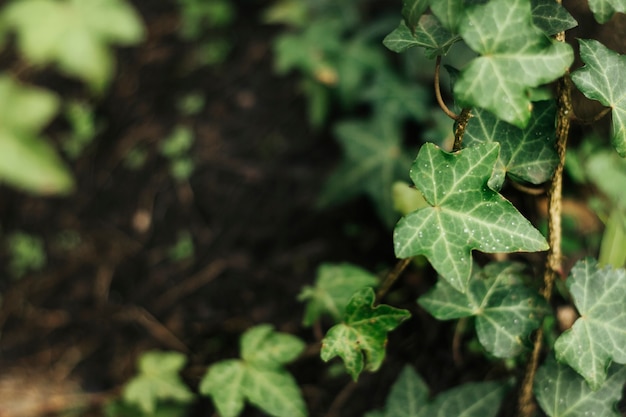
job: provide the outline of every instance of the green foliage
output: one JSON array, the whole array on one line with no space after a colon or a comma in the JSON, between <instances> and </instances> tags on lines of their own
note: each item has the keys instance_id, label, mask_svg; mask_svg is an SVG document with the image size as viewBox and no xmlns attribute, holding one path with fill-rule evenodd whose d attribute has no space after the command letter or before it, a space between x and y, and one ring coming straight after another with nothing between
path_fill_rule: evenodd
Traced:
<instances>
[{"instance_id":1,"label":"green foliage","mask_svg":"<svg viewBox=\"0 0 626 417\"><path fill-rule=\"evenodd\" d=\"M298 297L298 300L307 302L303 320L303 326L310 326L325 314L330 315L337 323L343 317L345 309L353 294L363 288L377 286L378 278L367 271L354 265L345 264L323 264L318 268L315 286L305 286Z\"/></svg>"},{"instance_id":2,"label":"green foliage","mask_svg":"<svg viewBox=\"0 0 626 417\"><path fill-rule=\"evenodd\" d=\"M594 390L590 388L583 378L566 365L560 364L550 356L538 371L535 379L534 390L539 404L549 417L583 417L588 416L617 417L623 415L616 411L615 406L621 397L624 384L626 380L626 367L613 364L608 368L606 380Z\"/></svg>"},{"instance_id":3,"label":"green foliage","mask_svg":"<svg viewBox=\"0 0 626 417\"><path fill-rule=\"evenodd\" d=\"M439 55L445 55L453 44L461 39L460 38L446 30L436 18L431 15L425 15L420 18L414 31L409 28L403 20L398 27L384 39L383 43L388 49L399 53L416 46L425 48L427 57L433 58Z\"/></svg>"},{"instance_id":4,"label":"green foliage","mask_svg":"<svg viewBox=\"0 0 626 417\"><path fill-rule=\"evenodd\" d=\"M284 365L296 359L304 348L304 344L300 339L287 334L275 332L271 325L259 325L248 330L241 336L240 345L242 359L225 360L214 364L208 369L199 386L200 393L211 396L221 417L237 417L243 409L246 400L272 416L279 417L303 417L307 415L306 408L297 384L289 372L284 369Z\"/></svg>"},{"instance_id":5,"label":"green foliage","mask_svg":"<svg viewBox=\"0 0 626 417\"><path fill-rule=\"evenodd\" d=\"M177 262L186 260L194 258L195 248L191 234L187 231L180 231L178 234L178 238L174 245L169 248L168 252L168 256L173 262Z\"/></svg>"},{"instance_id":6,"label":"green foliage","mask_svg":"<svg viewBox=\"0 0 626 417\"><path fill-rule=\"evenodd\" d=\"M396 256L404 258L420 255L426 256L438 273L456 289L462 292L466 290L471 273L472 265L471 250L477 249L487 253L546 250L548 246L544 238L515 208L511 203L487 185L498 157L499 144L489 143L471 147L456 153L446 153L433 144L425 144L421 149L411 171L411 178L430 206L409 214L398 222L394 234L394 245Z\"/></svg>"},{"instance_id":7,"label":"green foliage","mask_svg":"<svg viewBox=\"0 0 626 417\"><path fill-rule=\"evenodd\" d=\"M379 369L384 359L387 333L396 328L399 324L410 316L409 311L394 308L386 305L381 305L374 307L375 294L371 288L364 288L353 295L345 309L342 323L336 325L329 329L322 343L321 358L326 362L336 356L341 357L348 372L356 382L362 370L375 371Z\"/></svg>"},{"instance_id":8,"label":"green foliage","mask_svg":"<svg viewBox=\"0 0 626 417\"><path fill-rule=\"evenodd\" d=\"M432 401L428 401L428 387L422 379L410 366L406 366L399 375L387 398L384 410L367 413L364 417L447 417L451 416L460 417L495 417L499 409L507 388L506 384L496 382L476 383L468 383L440 394Z\"/></svg>"},{"instance_id":9,"label":"green foliage","mask_svg":"<svg viewBox=\"0 0 626 417\"><path fill-rule=\"evenodd\" d=\"M64 113L71 127L71 133L63 140L62 147L65 153L72 159L78 158L82 153L85 147L89 145L98 132L95 120L95 116L92 108L85 103L75 101L67 103Z\"/></svg>"},{"instance_id":10,"label":"green foliage","mask_svg":"<svg viewBox=\"0 0 626 417\"><path fill-rule=\"evenodd\" d=\"M626 0L589 0L589 6L594 15L596 19L600 23L605 23L613 16L615 12L626 13Z\"/></svg>"},{"instance_id":11,"label":"green foliage","mask_svg":"<svg viewBox=\"0 0 626 417\"><path fill-rule=\"evenodd\" d=\"M599 270L596 260L586 259L576 264L566 282L576 307L581 315L576 321L571 329L563 333L556 341L555 348L557 359L568 364L584 377L593 390L597 390L601 387L607 376L607 370L611 361L626 364L626 286L626 270L607 267Z\"/></svg>"},{"instance_id":12,"label":"green foliage","mask_svg":"<svg viewBox=\"0 0 626 417\"><path fill-rule=\"evenodd\" d=\"M626 157L626 57L618 54L607 48L598 41L579 39L581 58L586 65L572 74L572 80L576 85L588 98L600 101L603 104L612 108L612 143L620 156Z\"/></svg>"},{"instance_id":13,"label":"green foliage","mask_svg":"<svg viewBox=\"0 0 626 417\"><path fill-rule=\"evenodd\" d=\"M189 155L195 139L192 130L184 126L177 126L173 132L160 144L160 153L169 160L170 172L173 178L179 181L187 181L193 172L195 165L192 159Z\"/></svg>"},{"instance_id":14,"label":"green foliage","mask_svg":"<svg viewBox=\"0 0 626 417\"><path fill-rule=\"evenodd\" d=\"M527 278L522 275L523 265L510 263L493 263L487 265L483 271L475 271L466 292L462 294L445 281L440 280L434 288L419 299L419 304L439 320L447 320L474 316L478 338L487 351L497 357L511 357L520 353L529 343L529 333L540 325L542 319L550 310L544 299L538 293L523 285Z\"/></svg>"},{"instance_id":15,"label":"green foliage","mask_svg":"<svg viewBox=\"0 0 626 417\"><path fill-rule=\"evenodd\" d=\"M110 48L110 44L129 45L137 43L144 37L144 31L141 21L130 5L122 0L106 0L94 1L72 0L57 1L53 0L22 0L13 2L2 12L1 23L16 32L20 50L28 60L37 65L57 64L60 70L68 75L77 77L85 81L97 92L101 92L109 82L114 70L114 58Z\"/></svg>"},{"instance_id":16,"label":"green foliage","mask_svg":"<svg viewBox=\"0 0 626 417\"><path fill-rule=\"evenodd\" d=\"M13 277L17 279L29 272L41 270L46 265L47 257L43 240L37 236L22 232L15 232L6 236L6 245L8 250L9 256L8 270Z\"/></svg>"},{"instance_id":17,"label":"green foliage","mask_svg":"<svg viewBox=\"0 0 626 417\"><path fill-rule=\"evenodd\" d=\"M124 388L123 398L128 404L135 405L144 413L149 414L155 412L158 402L164 400L172 400L183 404L193 400L193 394L181 379L178 373L184 367L186 359L183 354L176 352L168 352L150 351L142 354L138 362L138 374L130 380Z\"/></svg>"}]
</instances>

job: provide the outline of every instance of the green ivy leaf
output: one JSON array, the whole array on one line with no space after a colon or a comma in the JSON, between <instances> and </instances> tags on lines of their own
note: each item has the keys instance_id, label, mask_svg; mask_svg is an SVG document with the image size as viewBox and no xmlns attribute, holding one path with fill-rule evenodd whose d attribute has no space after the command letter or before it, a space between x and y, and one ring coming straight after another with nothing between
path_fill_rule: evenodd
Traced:
<instances>
[{"instance_id":1,"label":"green ivy leaf","mask_svg":"<svg viewBox=\"0 0 626 417\"><path fill-rule=\"evenodd\" d=\"M535 184L542 184L550 179L558 162L558 156L555 149L556 134L555 129L556 107L552 101L535 102L529 123L523 130L501 120L485 110L479 109L472 110L472 117L467 126L464 138L464 145L469 147L481 143L496 142L500 144L500 153L489 186L495 190L499 190L504 182L504 178L507 173L518 179Z\"/></svg>"},{"instance_id":2,"label":"green ivy leaf","mask_svg":"<svg viewBox=\"0 0 626 417\"><path fill-rule=\"evenodd\" d=\"M547 35L550 36L554 35L559 32L565 31L577 26L579 24L562 5L552 0L531 0L533 23Z\"/></svg>"},{"instance_id":3,"label":"green ivy leaf","mask_svg":"<svg viewBox=\"0 0 626 417\"><path fill-rule=\"evenodd\" d=\"M193 398L193 394L181 379L178 373L185 366L186 356L177 352L165 352L151 351L143 353L139 360L139 373L124 387L123 397L128 403L135 404L145 413L154 413L158 400L173 400L184 403L190 402Z\"/></svg>"},{"instance_id":4,"label":"green ivy leaf","mask_svg":"<svg viewBox=\"0 0 626 417\"><path fill-rule=\"evenodd\" d=\"M43 139L38 137L39 131L50 122L59 109L59 101L57 96L45 90L23 86L15 82L12 78L2 75L0 79L0 180L4 181L13 186L38 194L66 194L73 190L73 179L69 171L52 146Z\"/></svg>"},{"instance_id":5,"label":"green ivy leaf","mask_svg":"<svg viewBox=\"0 0 626 417\"><path fill-rule=\"evenodd\" d=\"M345 310L344 322L334 326L329 330L322 342L321 357L326 362L336 356L341 357L349 374L356 380L364 368L370 371L376 371L382 364L385 354L385 346L388 332L396 328L399 324L410 316L409 311L394 308L387 305L381 305L374 307L375 295L373 289L367 288L359 291L353 295Z\"/></svg>"},{"instance_id":6,"label":"green ivy leaf","mask_svg":"<svg viewBox=\"0 0 626 417\"><path fill-rule=\"evenodd\" d=\"M437 0L432 2L430 7L433 14L441 23L444 28L452 33L458 33L458 27L465 13L465 0Z\"/></svg>"},{"instance_id":7,"label":"green ivy leaf","mask_svg":"<svg viewBox=\"0 0 626 417\"><path fill-rule=\"evenodd\" d=\"M586 416L609 417L618 417L623 415L616 411L615 406L622 396L622 389L626 380L626 367L613 364L608 370L608 377L597 390L592 390L579 375L566 365L560 364L551 355L537 372L534 383L534 389L539 405L549 417L582 417Z\"/></svg>"},{"instance_id":8,"label":"green ivy leaf","mask_svg":"<svg viewBox=\"0 0 626 417\"><path fill-rule=\"evenodd\" d=\"M497 357L511 357L521 353L526 346L526 336L540 325L542 317L550 311L545 301L538 293L527 288L522 282L523 265L512 263L493 263L486 266L483 272L475 272L465 293L459 292L445 281L440 280L433 289L419 299L419 304L439 320L446 320L474 316L478 338L485 349Z\"/></svg>"},{"instance_id":9,"label":"green ivy leaf","mask_svg":"<svg viewBox=\"0 0 626 417\"><path fill-rule=\"evenodd\" d=\"M585 96L591 99L600 101L603 105L612 107L612 143L620 156L626 157L626 57L610 50L598 41L579 39L581 58L586 65L571 74L572 80Z\"/></svg>"},{"instance_id":10,"label":"green ivy leaf","mask_svg":"<svg viewBox=\"0 0 626 417\"><path fill-rule=\"evenodd\" d=\"M395 181L405 177L407 169L410 165L410 157L402 145L402 137L399 131L399 126L388 119L378 118L366 122L356 121L342 122L336 125L335 130L338 140L344 151L344 161L330 177L327 182L319 197L318 204L322 207L340 203L360 194L365 194L369 196L382 219L391 227L398 217L393 207L392 192L392 186Z\"/></svg>"},{"instance_id":11,"label":"green ivy leaf","mask_svg":"<svg viewBox=\"0 0 626 417\"><path fill-rule=\"evenodd\" d=\"M306 417L307 413L305 404L296 381L282 366L298 357L304 348L304 343L292 335L275 332L272 325L260 325L248 329L240 338L242 360L231 359L219 362L210 367L200 383L199 390L203 395L211 396L221 417L236 417L241 413L247 400L267 413L275 417Z\"/></svg>"},{"instance_id":12,"label":"green ivy leaf","mask_svg":"<svg viewBox=\"0 0 626 417\"><path fill-rule=\"evenodd\" d=\"M600 23L604 23L608 21L613 15L616 12L626 13L626 0L588 0L589 7L594 14L595 19Z\"/></svg>"},{"instance_id":13,"label":"green ivy leaf","mask_svg":"<svg viewBox=\"0 0 626 417\"><path fill-rule=\"evenodd\" d=\"M467 44L482 56L473 60L462 72L454 88L455 98L464 107L479 107L487 109L503 120L522 128L527 124L531 114L531 104L527 94L532 88L552 81L562 75L573 61L573 51L569 45L551 40L532 23L530 0L493 0L486 4L470 7L460 26L460 33Z\"/></svg>"},{"instance_id":14,"label":"green ivy leaf","mask_svg":"<svg viewBox=\"0 0 626 417\"><path fill-rule=\"evenodd\" d=\"M370 104L373 108L373 113L383 115L387 118L391 118L401 123L406 119L409 118L415 121L424 122L429 119L429 114L430 108L427 104L430 97L430 91L426 90L423 85L415 83L409 83L389 71L377 71L375 82L363 92L362 97L363 102Z\"/></svg>"},{"instance_id":15,"label":"green ivy leaf","mask_svg":"<svg viewBox=\"0 0 626 417\"><path fill-rule=\"evenodd\" d=\"M364 269L345 263L343 264L323 264L318 269L315 287L305 286L298 297L299 301L307 301L303 322L304 326L310 326L324 314L328 314L336 321L340 320L350 299L355 292L367 287L375 287L378 283L378 278Z\"/></svg>"},{"instance_id":16,"label":"green ivy leaf","mask_svg":"<svg viewBox=\"0 0 626 417\"><path fill-rule=\"evenodd\" d=\"M62 71L69 75L78 77L88 82L96 91L101 91L108 82L113 72L113 55L109 48L109 44L131 45L140 41L144 35L144 30L140 19L128 2L117 0L103 0L95 1L73 0L60 1L48 0L24 0L10 3L3 13L4 21L17 32L18 45L22 53L33 63L40 65L56 62Z\"/></svg>"},{"instance_id":17,"label":"green ivy leaf","mask_svg":"<svg viewBox=\"0 0 626 417\"><path fill-rule=\"evenodd\" d=\"M555 342L556 359L568 364L584 377L593 390L599 389L605 380L607 369L612 360L621 364L626 364L626 298L626 270L608 267L599 269L595 260L589 258L578 262L574 266L566 282L576 307L581 315L570 329L564 332Z\"/></svg>"},{"instance_id":18,"label":"green ivy leaf","mask_svg":"<svg viewBox=\"0 0 626 417\"><path fill-rule=\"evenodd\" d=\"M383 43L388 49L394 52L401 53L412 47L417 46L424 47L426 51L426 57L433 58L439 55L445 55L453 44L461 39L456 35L454 35L444 28L438 20L433 15L423 15L419 20L418 24L413 32L407 26L403 20L397 28L384 38Z\"/></svg>"},{"instance_id":19,"label":"green ivy leaf","mask_svg":"<svg viewBox=\"0 0 626 417\"><path fill-rule=\"evenodd\" d=\"M420 255L426 256L438 273L459 291L465 291L471 272L472 265L471 250L476 249L486 253L547 250L548 245L544 238L515 208L510 202L487 186L498 156L499 147L497 143L482 144L454 153L448 153L427 142L421 149L411 169L411 178L430 206L411 213L399 221L394 232L394 248L397 257L404 258Z\"/></svg>"},{"instance_id":20,"label":"green ivy leaf","mask_svg":"<svg viewBox=\"0 0 626 417\"><path fill-rule=\"evenodd\" d=\"M412 31L414 32L420 18L426 10L428 8L430 0L403 0L402 15L404 19L405 25Z\"/></svg>"},{"instance_id":21,"label":"green ivy leaf","mask_svg":"<svg viewBox=\"0 0 626 417\"><path fill-rule=\"evenodd\" d=\"M387 398L384 410L366 414L366 417L471 417L496 417L508 384L494 382L476 383L468 383L444 392L436 397L432 402L428 402L428 388L420 376L410 366L406 366L402 371L393 386Z\"/></svg>"}]
</instances>

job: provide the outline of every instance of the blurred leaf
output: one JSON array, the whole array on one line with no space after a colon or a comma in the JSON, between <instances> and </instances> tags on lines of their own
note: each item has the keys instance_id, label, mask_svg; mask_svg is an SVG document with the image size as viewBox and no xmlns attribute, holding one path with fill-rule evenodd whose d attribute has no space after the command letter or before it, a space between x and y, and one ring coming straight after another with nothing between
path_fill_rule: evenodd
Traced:
<instances>
[{"instance_id":1,"label":"blurred leaf","mask_svg":"<svg viewBox=\"0 0 626 417\"><path fill-rule=\"evenodd\" d=\"M589 7L594 14L595 19L600 23L604 23L608 21L613 15L616 12L626 13L626 0L588 0Z\"/></svg>"},{"instance_id":2,"label":"blurred leaf","mask_svg":"<svg viewBox=\"0 0 626 417\"><path fill-rule=\"evenodd\" d=\"M465 42L474 50L482 55L471 62L462 72L454 88L455 97L462 107L480 107L490 111L501 119L522 128L528 123L531 115L531 105L527 93L534 87L550 82L563 75L573 60L573 51L569 45L551 40L533 24L529 0L493 0L488 3L470 8L460 27L460 32Z\"/></svg>"},{"instance_id":3,"label":"blurred leaf","mask_svg":"<svg viewBox=\"0 0 626 417\"><path fill-rule=\"evenodd\" d=\"M482 144L453 153L448 153L427 142L421 149L411 169L411 178L430 206L406 215L397 223L394 234L394 246L396 257L405 258L421 255L426 256L438 273L460 292L465 291L471 274L472 264L471 250L476 249L486 253L547 250L548 245L544 238L515 208L510 202L487 186L499 153L499 145L495 143Z\"/></svg>"},{"instance_id":4,"label":"blurred leaf","mask_svg":"<svg viewBox=\"0 0 626 417\"><path fill-rule=\"evenodd\" d=\"M185 126L177 126L174 130L160 145L160 151L165 157L172 158L184 155L191 149L194 141L194 136L191 130Z\"/></svg>"},{"instance_id":5,"label":"blurred leaf","mask_svg":"<svg viewBox=\"0 0 626 417\"><path fill-rule=\"evenodd\" d=\"M398 181L393 184L392 190L394 205L394 207L400 214L405 215L419 209L427 207L428 204L419 190L413 188L407 183L400 181Z\"/></svg>"},{"instance_id":6,"label":"blurred leaf","mask_svg":"<svg viewBox=\"0 0 626 417\"><path fill-rule=\"evenodd\" d=\"M410 317L410 313L406 310L397 309L386 305L379 305L374 307L375 294L372 288L365 288L354 294L347 305L343 319L343 323L336 325L329 329L322 342L321 357L325 362L337 356L341 357L348 372L355 381L364 368L370 371L377 371L384 361L387 333L393 330L403 321Z\"/></svg>"},{"instance_id":7,"label":"blurred leaf","mask_svg":"<svg viewBox=\"0 0 626 417\"><path fill-rule=\"evenodd\" d=\"M458 27L460 22L465 14L465 0L437 0L432 2L430 7L433 14L439 21L445 29L452 33L458 33Z\"/></svg>"},{"instance_id":8,"label":"blurred leaf","mask_svg":"<svg viewBox=\"0 0 626 417\"><path fill-rule=\"evenodd\" d=\"M626 267L626 216L623 210L615 208L611 213L605 227L601 243L598 262L600 266L610 265L615 268Z\"/></svg>"},{"instance_id":9,"label":"blurred leaf","mask_svg":"<svg viewBox=\"0 0 626 417\"><path fill-rule=\"evenodd\" d=\"M608 370L607 379L595 390L591 389L583 378L566 365L557 362L551 355L544 365L538 369L534 383L534 389L537 400L540 406L549 417L583 417L587 416L608 417L618 417L623 415L616 411L616 403L621 399L623 386L626 381L626 366L612 365Z\"/></svg>"},{"instance_id":10,"label":"blurred leaf","mask_svg":"<svg viewBox=\"0 0 626 417\"><path fill-rule=\"evenodd\" d=\"M395 30L385 37L383 44L390 50L398 53L403 52L412 47L417 46L425 48L426 57L433 58L438 55L445 55L453 44L461 38L447 31L436 18L431 15L425 15L420 18L414 32L409 29L403 20Z\"/></svg>"},{"instance_id":11,"label":"blurred leaf","mask_svg":"<svg viewBox=\"0 0 626 417\"><path fill-rule=\"evenodd\" d=\"M363 288L376 286L379 281L376 276L361 268L350 264L322 264L318 269L315 287L305 286L298 297L298 301L306 301L306 308L303 320L303 326L310 326L324 314L329 314L336 322L340 320L351 297L354 293Z\"/></svg>"},{"instance_id":12,"label":"blurred leaf","mask_svg":"<svg viewBox=\"0 0 626 417\"><path fill-rule=\"evenodd\" d=\"M567 330L557 339L554 347L558 361L565 362L582 375L593 390L601 388L607 376L607 369L612 361L622 364L626 363L626 298L626 269L598 268L596 260L584 259L575 264L566 282L575 304L581 316L577 319L571 329Z\"/></svg>"},{"instance_id":13,"label":"blurred leaf","mask_svg":"<svg viewBox=\"0 0 626 417\"><path fill-rule=\"evenodd\" d=\"M612 203L626 211L626 193L623 191L626 190L626 159L620 157L613 152L605 149L595 149L587 158L584 162L584 173L591 182L608 197L611 199Z\"/></svg>"},{"instance_id":14,"label":"blurred leaf","mask_svg":"<svg viewBox=\"0 0 626 417\"><path fill-rule=\"evenodd\" d=\"M612 143L621 157L626 157L626 57L610 50L599 42L594 40L579 39L581 58L586 65L572 73L572 80L585 96L593 100L597 100L604 105L612 108Z\"/></svg>"},{"instance_id":15,"label":"blurred leaf","mask_svg":"<svg viewBox=\"0 0 626 417\"><path fill-rule=\"evenodd\" d=\"M202 394L211 396L219 414L223 417L237 417L245 407L245 392L244 388L246 375L246 366L244 362L239 360L224 360L211 366L201 381L198 391Z\"/></svg>"},{"instance_id":16,"label":"blurred leaf","mask_svg":"<svg viewBox=\"0 0 626 417\"><path fill-rule=\"evenodd\" d=\"M40 270L45 266L47 259L44 243L41 237L22 232L15 232L6 236L6 240L9 257L8 267L9 271L14 278L20 278L29 271L36 271Z\"/></svg>"},{"instance_id":17,"label":"blurred leaf","mask_svg":"<svg viewBox=\"0 0 626 417\"><path fill-rule=\"evenodd\" d=\"M291 362L298 357L305 347L304 343L298 338L289 334L283 333L275 332L273 326L265 324L256 326L246 331L241 338L241 355L244 361L261 366L272 367L276 367Z\"/></svg>"},{"instance_id":18,"label":"blurred leaf","mask_svg":"<svg viewBox=\"0 0 626 417\"><path fill-rule=\"evenodd\" d=\"M478 338L487 351L498 357L511 357L520 353L525 347L530 345L528 334L539 326L544 315L548 314L550 310L544 299L536 292L523 285L522 265L510 263L492 263L487 265L483 271L474 274L465 293L459 292L444 280L439 280L434 288L419 299L419 304L440 321L474 316Z\"/></svg>"},{"instance_id":19,"label":"blurred leaf","mask_svg":"<svg viewBox=\"0 0 626 417\"><path fill-rule=\"evenodd\" d=\"M408 118L414 121L424 122L429 119L430 103L430 94L422 85L410 83L393 74L388 71L378 71L375 80L370 87L363 91L362 99L373 107L373 112L401 122Z\"/></svg>"},{"instance_id":20,"label":"blurred leaf","mask_svg":"<svg viewBox=\"0 0 626 417\"><path fill-rule=\"evenodd\" d=\"M543 31L546 35L551 36L559 32L565 31L577 26L579 24L564 7L556 1L550 0L531 0L533 23Z\"/></svg>"}]
</instances>

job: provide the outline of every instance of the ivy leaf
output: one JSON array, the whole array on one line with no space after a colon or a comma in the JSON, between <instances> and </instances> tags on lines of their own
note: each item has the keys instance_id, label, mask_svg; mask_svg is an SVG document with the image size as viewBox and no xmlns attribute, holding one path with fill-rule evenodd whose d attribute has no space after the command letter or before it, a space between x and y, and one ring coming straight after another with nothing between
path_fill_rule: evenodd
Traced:
<instances>
[{"instance_id":1,"label":"ivy leaf","mask_svg":"<svg viewBox=\"0 0 626 417\"><path fill-rule=\"evenodd\" d=\"M307 413L305 404L296 381L282 366L299 356L304 348L304 343L297 338L288 334L275 332L271 325L260 325L247 330L240 339L242 360L232 359L219 362L210 367L200 383L199 390L203 395L211 396L221 417L236 417L241 413L247 400L274 417L306 417Z\"/></svg>"},{"instance_id":2,"label":"ivy leaf","mask_svg":"<svg viewBox=\"0 0 626 417\"><path fill-rule=\"evenodd\" d=\"M299 301L307 301L306 309L303 321L304 326L310 326L324 314L329 314L336 321L340 320L350 299L355 292L367 287L375 287L378 283L378 278L364 269L345 263L343 264L323 264L318 268L315 287L305 286L298 297Z\"/></svg>"},{"instance_id":3,"label":"ivy leaf","mask_svg":"<svg viewBox=\"0 0 626 417\"><path fill-rule=\"evenodd\" d=\"M439 0L431 2L431 11L441 23L444 28L452 33L458 33L458 27L461 20L465 13L465 0Z\"/></svg>"},{"instance_id":4,"label":"ivy leaf","mask_svg":"<svg viewBox=\"0 0 626 417\"><path fill-rule=\"evenodd\" d=\"M29 60L38 65L45 65L53 62L57 63L62 71L69 75L78 77L86 81L97 91L101 91L111 77L113 70L113 55L109 48L109 44L131 45L140 41L144 35L144 30L139 17L127 2L118 0L83 1L79 0L56 1L52 0L24 0L12 3L4 10L3 18L17 33L18 45L21 51Z\"/></svg>"},{"instance_id":5,"label":"ivy leaf","mask_svg":"<svg viewBox=\"0 0 626 417\"><path fill-rule=\"evenodd\" d=\"M415 121L424 122L429 118L429 113L430 109L427 104L430 96L424 86L417 83L409 83L405 80L400 79L398 76L388 71L377 71L376 78L372 85L363 92L362 97L363 101L370 104L373 108L374 114L383 114L388 118L401 122L408 118Z\"/></svg>"},{"instance_id":6,"label":"ivy leaf","mask_svg":"<svg viewBox=\"0 0 626 417\"><path fill-rule=\"evenodd\" d=\"M364 368L370 371L376 371L382 364L385 354L385 346L388 332L396 328L399 324L410 316L409 311L394 308L387 305L381 305L374 307L375 295L373 289L367 288L359 291L353 295L345 310L344 323L333 326L327 333L322 342L321 356L322 360L328 361L337 355L342 358L348 372L355 381Z\"/></svg>"},{"instance_id":7,"label":"ivy leaf","mask_svg":"<svg viewBox=\"0 0 626 417\"><path fill-rule=\"evenodd\" d=\"M572 80L585 96L591 99L600 101L603 105L612 107L612 143L620 156L626 157L626 57L610 50L598 41L579 39L581 58L586 65L572 73Z\"/></svg>"},{"instance_id":8,"label":"ivy leaf","mask_svg":"<svg viewBox=\"0 0 626 417\"><path fill-rule=\"evenodd\" d=\"M420 255L426 256L437 272L457 290L464 292L471 274L472 263L471 250L476 249L486 253L547 250L548 245L544 238L515 208L510 202L487 186L498 156L499 145L495 143L482 144L454 153L445 152L432 143L423 145L411 170L411 178L430 206L408 214L399 221L394 232L394 248L397 257L404 258Z\"/></svg>"},{"instance_id":9,"label":"ivy leaf","mask_svg":"<svg viewBox=\"0 0 626 417\"><path fill-rule=\"evenodd\" d=\"M579 24L562 5L552 0L531 0L533 23L547 35L550 36L554 35L559 32L565 31L577 26Z\"/></svg>"},{"instance_id":10,"label":"ivy leaf","mask_svg":"<svg viewBox=\"0 0 626 417\"><path fill-rule=\"evenodd\" d=\"M387 398L384 410L378 414L368 413L366 417L380 416L385 417L496 417L508 385L495 382L475 383L468 383L444 392L436 397L432 402L428 402L428 388L422 379L410 366L406 366L401 372L393 386Z\"/></svg>"},{"instance_id":11,"label":"ivy leaf","mask_svg":"<svg viewBox=\"0 0 626 417\"><path fill-rule=\"evenodd\" d=\"M151 351L143 354L139 360L139 373L124 387L123 398L129 403L138 405L141 410L146 413L154 413L158 400L174 400L178 402L187 403L193 399L193 394L183 382L178 374L185 364L186 358L183 354L176 352L165 352Z\"/></svg>"},{"instance_id":12,"label":"ivy leaf","mask_svg":"<svg viewBox=\"0 0 626 417\"><path fill-rule=\"evenodd\" d=\"M584 379L569 367L558 363L551 355L537 372L534 383L534 389L539 405L549 417L586 416L618 417L622 415L617 411L615 406L622 396L622 389L626 380L626 367L613 364L608 370L608 377L597 390L593 390L586 384Z\"/></svg>"},{"instance_id":13,"label":"ivy leaf","mask_svg":"<svg viewBox=\"0 0 626 417\"><path fill-rule=\"evenodd\" d=\"M445 55L453 44L461 38L451 33L443 27L439 21L432 15L423 15L419 20L418 24L413 32L407 26L403 20L397 28L384 38L383 43L388 49L394 52L401 53L412 47L417 46L424 47L427 58L433 58L439 55Z\"/></svg>"},{"instance_id":14,"label":"ivy leaf","mask_svg":"<svg viewBox=\"0 0 626 417\"><path fill-rule=\"evenodd\" d=\"M420 18L428 7L430 0L403 0L402 14L405 24L412 31L414 32Z\"/></svg>"},{"instance_id":15,"label":"ivy leaf","mask_svg":"<svg viewBox=\"0 0 626 417\"><path fill-rule=\"evenodd\" d=\"M532 88L552 81L562 75L573 61L573 51L569 45L550 40L542 31L533 24L529 0L493 0L486 4L470 7L460 26L460 33L467 44L482 56L474 59L462 72L454 88L455 98L464 107L479 107L487 109L501 119L522 128L527 124L531 114L531 103L527 95Z\"/></svg>"},{"instance_id":16,"label":"ivy leaf","mask_svg":"<svg viewBox=\"0 0 626 417\"><path fill-rule=\"evenodd\" d=\"M475 273L465 293L458 292L448 282L440 280L433 289L419 299L419 304L439 320L446 320L474 316L478 338L485 349L497 357L511 357L520 353L526 346L525 340L528 334L540 325L542 317L550 311L545 301L538 293L527 288L522 282L523 265L514 263L493 263L486 266L484 271Z\"/></svg>"},{"instance_id":17,"label":"ivy leaf","mask_svg":"<svg viewBox=\"0 0 626 417\"><path fill-rule=\"evenodd\" d=\"M503 121L485 110L479 109L472 110L472 117L468 123L464 138L464 145L469 147L479 143L496 142L500 144L500 153L489 186L495 190L499 190L504 182L504 176L508 173L518 179L535 184L542 184L550 179L558 162L558 156L554 147L556 139L555 130L556 107L552 101L535 102L529 123L523 130Z\"/></svg>"},{"instance_id":18,"label":"ivy leaf","mask_svg":"<svg viewBox=\"0 0 626 417\"><path fill-rule=\"evenodd\" d=\"M597 390L601 387L607 376L607 369L612 360L621 364L626 364L626 303L626 270L607 267L599 269L595 260L589 258L578 262L574 266L566 282L576 307L581 315L570 329L564 332L555 342L556 357L560 361L565 362L584 377L593 390Z\"/></svg>"},{"instance_id":19,"label":"ivy leaf","mask_svg":"<svg viewBox=\"0 0 626 417\"><path fill-rule=\"evenodd\" d=\"M330 177L327 182L319 197L318 204L323 207L343 202L359 194L365 194L369 196L382 219L391 227L398 217L393 207L392 192L392 186L395 181L405 177L407 169L410 165L410 157L402 145L402 136L398 130L399 126L391 121L378 118L367 122L351 121L339 123L335 129L335 133L344 151L344 161Z\"/></svg>"},{"instance_id":20,"label":"ivy leaf","mask_svg":"<svg viewBox=\"0 0 626 417\"><path fill-rule=\"evenodd\" d=\"M68 194L73 188L73 179L69 171L57 154L54 148L42 138L38 137L39 131L48 124L57 112L59 107L59 101L57 96L45 90L20 85L8 76L0 76L0 180L25 190L39 194Z\"/></svg>"},{"instance_id":21,"label":"ivy leaf","mask_svg":"<svg viewBox=\"0 0 626 417\"><path fill-rule=\"evenodd\" d=\"M608 21L613 15L616 12L626 13L626 0L588 0L589 7L594 14L595 19L599 23L604 23Z\"/></svg>"}]
</instances>

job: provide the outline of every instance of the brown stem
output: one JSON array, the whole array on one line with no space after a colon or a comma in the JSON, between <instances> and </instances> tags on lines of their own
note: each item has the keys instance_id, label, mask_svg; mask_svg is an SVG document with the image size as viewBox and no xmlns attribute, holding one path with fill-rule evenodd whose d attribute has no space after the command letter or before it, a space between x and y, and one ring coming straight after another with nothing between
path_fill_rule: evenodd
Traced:
<instances>
[{"instance_id":1,"label":"brown stem","mask_svg":"<svg viewBox=\"0 0 626 417\"><path fill-rule=\"evenodd\" d=\"M413 258L409 258L401 259L397 262L393 269L388 273L379 289L376 294L376 302L378 303L386 294L395 282L400 275L406 268L410 263Z\"/></svg>"},{"instance_id":2,"label":"brown stem","mask_svg":"<svg viewBox=\"0 0 626 417\"><path fill-rule=\"evenodd\" d=\"M440 78L439 73L440 75L441 56L439 54L436 58L435 72L434 79L434 85L435 95L438 103L441 108L447 116L454 120L458 120L458 116L448 108L443 100L440 89Z\"/></svg>"},{"instance_id":3,"label":"brown stem","mask_svg":"<svg viewBox=\"0 0 626 417\"><path fill-rule=\"evenodd\" d=\"M461 150L463 137L468 123L471 117L472 117L470 108L463 108L462 111L456 120L455 138L452 151L455 152Z\"/></svg>"}]
</instances>

